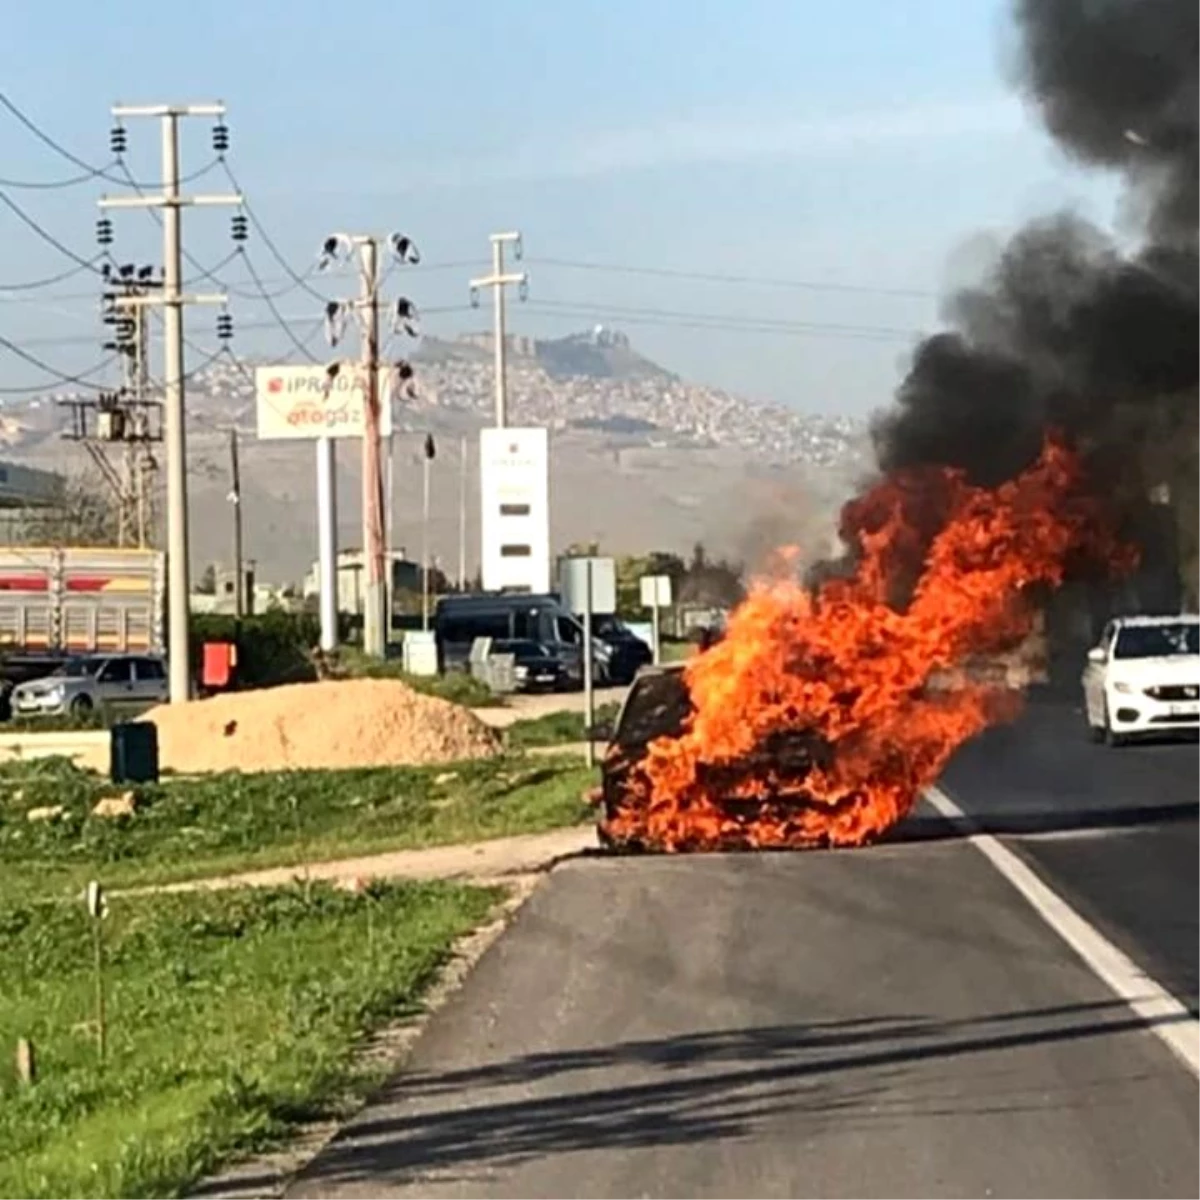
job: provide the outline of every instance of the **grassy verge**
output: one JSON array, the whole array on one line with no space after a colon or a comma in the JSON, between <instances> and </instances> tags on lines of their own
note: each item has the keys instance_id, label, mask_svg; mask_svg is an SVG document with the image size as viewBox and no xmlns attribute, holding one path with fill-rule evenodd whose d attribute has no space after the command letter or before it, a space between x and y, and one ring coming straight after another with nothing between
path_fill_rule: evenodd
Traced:
<instances>
[{"instance_id":1,"label":"grassy verge","mask_svg":"<svg viewBox=\"0 0 1200 1200\"><path fill-rule=\"evenodd\" d=\"M390 659L380 660L366 657L355 647L341 647L338 652L338 664L353 678L384 678L401 680L417 691L437 696L468 707L495 706L503 703L484 682L463 671L452 671L436 676L416 676L404 671L399 661Z\"/></svg>"},{"instance_id":2,"label":"grassy verge","mask_svg":"<svg viewBox=\"0 0 1200 1200\"><path fill-rule=\"evenodd\" d=\"M576 758L510 759L447 766L187 777L132 789L135 812L121 816L97 816L92 811L100 798L121 796L123 789L58 757L0 765L0 872L6 888L75 889L96 869L113 886L166 881L398 849L450 843L552 829L587 818L580 796L592 775ZM32 820L27 815L38 808L52 811Z\"/></svg>"},{"instance_id":3,"label":"grassy verge","mask_svg":"<svg viewBox=\"0 0 1200 1200\"><path fill-rule=\"evenodd\" d=\"M140 707L127 707L115 708L104 706L86 713L69 713L41 716L16 716L0 724L0 733L32 733L76 731L106 731L116 722L137 720L151 705Z\"/></svg>"},{"instance_id":4,"label":"grassy verge","mask_svg":"<svg viewBox=\"0 0 1200 1200\"><path fill-rule=\"evenodd\" d=\"M81 904L39 904L0 893L0 937L5 949L0 978L0 1196L174 1196L234 1151L255 1148L278 1138L293 1122L329 1112L340 1099L373 1081L352 1063L363 1033L393 1017L411 1013L454 939L482 920L498 897L494 891L443 884L404 884L350 894L321 887L114 899L103 928L107 1058L100 1064L94 1030L93 927ZM39 1076L33 1087L17 1084L11 1050L19 1036L34 1040Z\"/></svg>"},{"instance_id":5,"label":"grassy verge","mask_svg":"<svg viewBox=\"0 0 1200 1200\"><path fill-rule=\"evenodd\" d=\"M506 743L510 749L522 749L579 742L584 739L585 718L582 712L557 711L539 717L515 721L505 731ZM615 721L619 710L619 704L609 703L596 707L595 718L597 723Z\"/></svg>"}]
</instances>

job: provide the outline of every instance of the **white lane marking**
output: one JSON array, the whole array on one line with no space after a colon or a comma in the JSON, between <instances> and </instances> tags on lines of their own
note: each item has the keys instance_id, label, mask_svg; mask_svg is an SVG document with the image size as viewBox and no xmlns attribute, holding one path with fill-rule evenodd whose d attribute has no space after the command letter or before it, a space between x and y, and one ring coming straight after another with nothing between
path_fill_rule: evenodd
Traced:
<instances>
[{"instance_id":1,"label":"white lane marking","mask_svg":"<svg viewBox=\"0 0 1200 1200\"><path fill-rule=\"evenodd\" d=\"M1129 1007L1193 1074L1200 1078L1200 1021L1191 1015L1186 1007L1146 973L1036 875L1022 859L991 834L975 833L969 839L1007 881L1015 887L1052 929L1081 957L1092 972L1123 1000ZM971 824L970 816L936 786L925 791L925 797L941 816Z\"/></svg>"}]
</instances>

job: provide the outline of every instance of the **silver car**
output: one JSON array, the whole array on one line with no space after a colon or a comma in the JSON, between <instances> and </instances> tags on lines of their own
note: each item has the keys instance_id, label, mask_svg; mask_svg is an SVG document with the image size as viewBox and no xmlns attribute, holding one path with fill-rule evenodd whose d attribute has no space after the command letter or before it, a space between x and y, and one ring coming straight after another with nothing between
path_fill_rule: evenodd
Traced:
<instances>
[{"instance_id":1,"label":"silver car","mask_svg":"<svg viewBox=\"0 0 1200 1200\"><path fill-rule=\"evenodd\" d=\"M141 709L168 700L169 690L164 660L154 655L114 654L81 655L69 659L51 675L18 685L11 694L11 706L14 717L26 717L70 714L82 716L99 709Z\"/></svg>"}]
</instances>

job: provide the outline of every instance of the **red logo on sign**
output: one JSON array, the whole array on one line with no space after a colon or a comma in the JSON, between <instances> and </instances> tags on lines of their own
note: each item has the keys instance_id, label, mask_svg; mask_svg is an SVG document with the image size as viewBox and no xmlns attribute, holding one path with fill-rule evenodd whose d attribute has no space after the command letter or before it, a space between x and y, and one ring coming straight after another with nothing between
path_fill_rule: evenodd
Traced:
<instances>
[{"instance_id":1,"label":"red logo on sign","mask_svg":"<svg viewBox=\"0 0 1200 1200\"><path fill-rule=\"evenodd\" d=\"M269 379L267 385L267 390L272 393L276 393L283 390L283 380L279 377Z\"/></svg>"}]
</instances>

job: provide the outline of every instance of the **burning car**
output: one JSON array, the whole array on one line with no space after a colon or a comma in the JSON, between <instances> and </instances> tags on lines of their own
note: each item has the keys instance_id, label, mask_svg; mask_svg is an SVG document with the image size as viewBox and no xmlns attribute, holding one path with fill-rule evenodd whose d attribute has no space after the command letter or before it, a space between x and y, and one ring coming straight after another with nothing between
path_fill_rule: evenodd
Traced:
<instances>
[{"instance_id":1,"label":"burning car","mask_svg":"<svg viewBox=\"0 0 1200 1200\"><path fill-rule=\"evenodd\" d=\"M878 840L906 816L963 742L1019 710L1020 686L1009 669L1039 631L1039 595L1061 583L1068 562L1077 556L1115 568L1128 560L1089 490L1077 455L1049 438L1040 457L1018 477L991 489L970 484L961 472L942 470L884 479L844 512L843 537L856 551L844 569L810 586L790 577L757 581L730 617L722 637L681 665L640 672L611 731L592 730L595 740L607 740L599 792L601 841L610 847L675 852L711 850L861 846Z\"/></svg>"},{"instance_id":2,"label":"burning car","mask_svg":"<svg viewBox=\"0 0 1200 1200\"><path fill-rule=\"evenodd\" d=\"M603 846L628 851L663 849L676 851L755 849L762 843L758 834L770 812L780 818L808 801L803 783L815 766L829 765L830 747L810 730L781 731L768 738L756 751L727 764L711 764L702 771L702 785L726 797L721 829L696 828L692 833L666 842L647 828L639 828L640 819L653 805L652 784L644 769L653 745L672 743L683 736L695 711L682 662L640 671L613 723L593 726L592 739L607 743L601 764L601 785L590 796L599 808L598 833ZM767 789L744 787L747 780L766 781Z\"/></svg>"}]
</instances>

